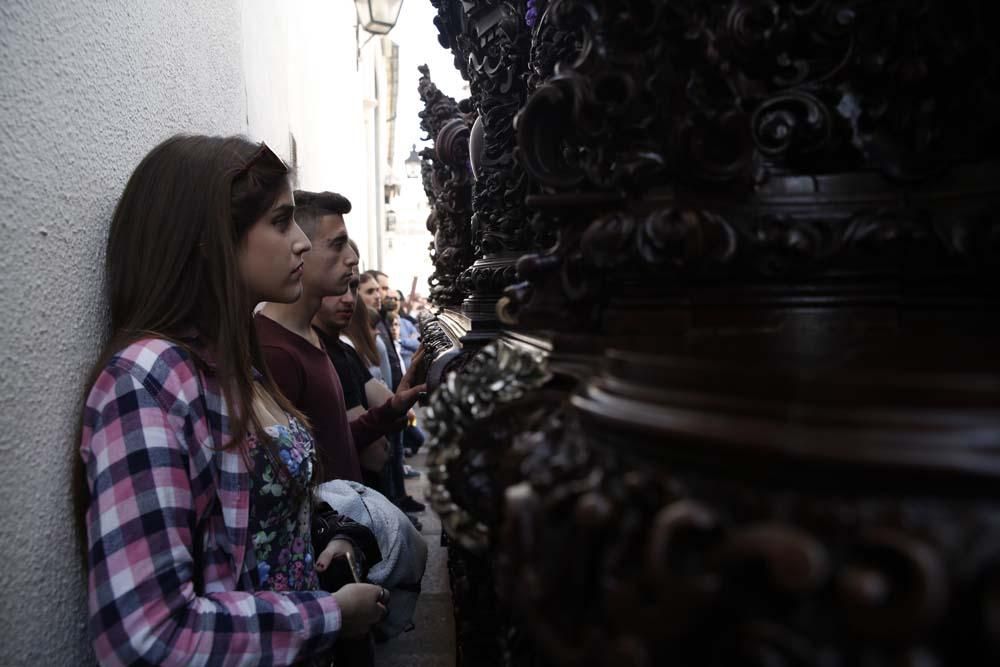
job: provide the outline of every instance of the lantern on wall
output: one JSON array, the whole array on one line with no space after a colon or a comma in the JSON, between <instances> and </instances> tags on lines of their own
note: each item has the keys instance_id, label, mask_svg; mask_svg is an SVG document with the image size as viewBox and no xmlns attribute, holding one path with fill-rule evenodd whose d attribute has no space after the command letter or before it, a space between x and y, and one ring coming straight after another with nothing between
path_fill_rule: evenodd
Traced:
<instances>
[{"instance_id":1,"label":"lantern on wall","mask_svg":"<svg viewBox=\"0 0 1000 667\"><path fill-rule=\"evenodd\" d=\"M400 12L403 0L355 0L359 24L367 33L384 35L389 33L395 25Z\"/></svg>"},{"instance_id":2,"label":"lantern on wall","mask_svg":"<svg viewBox=\"0 0 1000 667\"><path fill-rule=\"evenodd\" d=\"M385 228L387 232L393 232L396 230L397 222L397 216L395 212L391 209L386 212L385 219Z\"/></svg>"}]
</instances>

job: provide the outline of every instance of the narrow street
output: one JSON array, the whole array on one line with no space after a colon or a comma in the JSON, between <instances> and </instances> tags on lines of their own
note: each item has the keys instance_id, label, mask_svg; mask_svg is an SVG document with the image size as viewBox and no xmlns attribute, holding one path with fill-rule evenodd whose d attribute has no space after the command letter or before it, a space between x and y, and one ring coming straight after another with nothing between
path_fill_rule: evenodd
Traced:
<instances>
[{"instance_id":1,"label":"narrow street","mask_svg":"<svg viewBox=\"0 0 1000 667\"><path fill-rule=\"evenodd\" d=\"M377 647L376 662L377 667L452 667L455 663L454 623L447 569L447 550L441 546L441 525L437 515L429 509L419 516L423 526L422 533L428 544L428 561L422 584L422 591L418 604L415 622L415 629ZM427 484L424 464L425 460L424 451L420 451L406 462L421 473L420 478L406 480L407 491L411 496L423 502Z\"/></svg>"}]
</instances>

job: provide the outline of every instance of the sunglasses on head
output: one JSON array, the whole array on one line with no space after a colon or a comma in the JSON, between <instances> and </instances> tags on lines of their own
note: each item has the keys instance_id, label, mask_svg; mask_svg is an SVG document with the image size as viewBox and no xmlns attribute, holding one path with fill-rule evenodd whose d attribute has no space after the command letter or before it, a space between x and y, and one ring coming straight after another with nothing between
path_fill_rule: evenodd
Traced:
<instances>
[{"instance_id":1,"label":"sunglasses on head","mask_svg":"<svg viewBox=\"0 0 1000 667\"><path fill-rule=\"evenodd\" d=\"M236 176L239 177L247 173L258 164L269 164L276 167L285 168L284 162L269 148L265 142L261 142L258 148L255 152L239 170Z\"/></svg>"}]
</instances>

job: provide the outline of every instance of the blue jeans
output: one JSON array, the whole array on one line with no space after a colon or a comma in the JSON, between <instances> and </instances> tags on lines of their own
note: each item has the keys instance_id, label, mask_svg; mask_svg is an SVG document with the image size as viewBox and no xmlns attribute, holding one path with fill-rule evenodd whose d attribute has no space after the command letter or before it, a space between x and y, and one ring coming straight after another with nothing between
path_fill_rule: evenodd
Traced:
<instances>
[{"instance_id":1,"label":"blue jeans","mask_svg":"<svg viewBox=\"0 0 1000 667\"><path fill-rule=\"evenodd\" d=\"M426 436L418 426L414 425L405 427L403 434L403 446L404 450L409 449L415 454L425 442Z\"/></svg>"}]
</instances>

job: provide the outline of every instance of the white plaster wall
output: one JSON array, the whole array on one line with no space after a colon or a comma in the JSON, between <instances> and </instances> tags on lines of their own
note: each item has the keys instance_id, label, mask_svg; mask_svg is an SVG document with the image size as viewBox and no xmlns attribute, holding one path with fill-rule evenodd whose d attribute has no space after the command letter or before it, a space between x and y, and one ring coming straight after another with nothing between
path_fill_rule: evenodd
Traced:
<instances>
[{"instance_id":1,"label":"white plaster wall","mask_svg":"<svg viewBox=\"0 0 1000 667\"><path fill-rule=\"evenodd\" d=\"M363 250L369 248L371 243L365 222L373 205L368 189L374 167L366 149L362 118L364 107L362 89L366 70L357 68L356 14L353 2L330 2L326 0L299 0L290 19L291 71L289 101L292 129L298 139L299 153L299 187L316 191L330 190L342 193L352 202L352 212L346 219L349 233Z\"/></svg>"},{"instance_id":2,"label":"white plaster wall","mask_svg":"<svg viewBox=\"0 0 1000 667\"><path fill-rule=\"evenodd\" d=\"M290 157L289 133L294 134L297 146L297 188L318 191L329 190L339 192L352 201L353 209L347 220L348 230L364 253L373 248L368 221L374 214L373 191L369 188L375 169L368 155L368 130L364 123L364 94L373 69L362 61L360 72L357 65L356 15L353 3L343 0L300 0L278 3L268 0L245 0L243 7L243 44L246 73L249 135L264 141L286 160Z\"/></svg>"},{"instance_id":3,"label":"white plaster wall","mask_svg":"<svg viewBox=\"0 0 1000 667\"><path fill-rule=\"evenodd\" d=\"M247 132L247 115L243 74L240 0L73 1L55 0L3 0L0 4L0 308L0 463L0 665L82 665L93 661L85 633L84 589L73 536L68 488L82 380L101 343L104 304L100 295L102 252L109 216L131 170L152 146L177 131L222 134Z\"/></svg>"},{"instance_id":4,"label":"white plaster wall","mask_svg":"<svg viewBox=\"0 0 1000 667\"><path fill-rule=\"evenodd\" d=\"M290 158L289 134L290 126L288 93L289 89L288 14L295 4L266 0L244 0L242 4L242 48L246 94L248 133L254 140L267 142L268 146L286 161Z\"/></svg>"},{"instance_id":5,"label":"white plaster wall","mask_svg":"<svg viewBox=\"0 0 1000 667\"><path fill-rule=\"evenodd\" d=\"M373 204L367 215L368 238L370 245L368 255L370 268L385 270L384 242L385 212L383 183L387 169L387 155L386 151L388 132L386 121L387 110L380 100L388 97L386 64L381 39L371 39L363 48L359 71L368 74L363 81L364 120L366 131L366 154L370 162L370 176L367 182L368 199Z\"/></svg>"}]
</instances>

